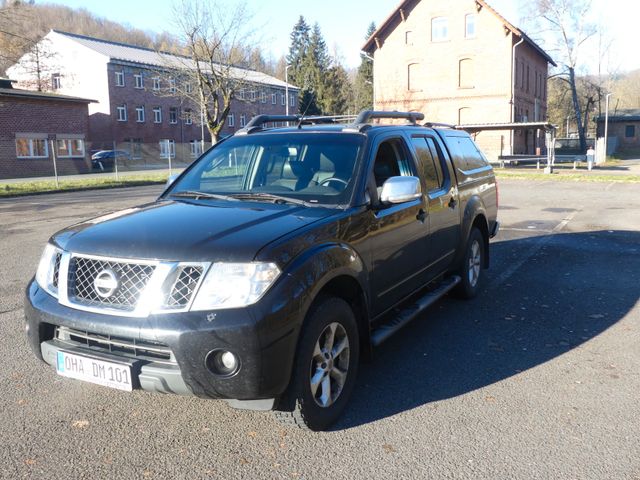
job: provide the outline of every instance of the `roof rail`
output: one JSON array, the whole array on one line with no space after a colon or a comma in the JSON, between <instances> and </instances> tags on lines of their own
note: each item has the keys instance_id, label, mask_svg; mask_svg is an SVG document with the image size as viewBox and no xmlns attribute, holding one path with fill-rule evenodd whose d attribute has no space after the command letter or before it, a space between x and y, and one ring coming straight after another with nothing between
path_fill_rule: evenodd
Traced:
<instances>
[{"instance_id":1,"label":"roof rail","mask_svg":"<svg viewBox=\"0 0 640 480\"><path fill-rule=\"evenodd\" d=\"M442 127L454 129L458 128L454 125L445 123L433 122L427 122L422 125L425 127L431 128L436 127Z\"/></svg>"},{"instance_id":2,"label":"roof rail","mask_svg":"<svg viewBox=\"0 0 640 480\"><path fill-rule=\"evenodd\" d=\"M349 122L355 119L357 117L354 115L335 115L331 116L315 116L303 117L298 120L304 125L307 124L316 124L339 123L344 123Z\"/></svg>"},{"instance_id":3,"label":"roof rail","mask_svg":"<svg viewBox=\"0 0 640 480\"><path fill-rule=\"evenodd\" d=\"M365 110L360 113L354 122L356 125L361 124L365 124L374 119L405 119L415 124L419 121L424 120L424 114L417 112L382 111L377 111Z\"/></svg>"},{"instance_id":4,"label":"roof rail","mask_svg":"<svg viewBox=\"0 0 640 480\"><path fill-rule=\"evenodd\" d=\"M246 126L236 132L236 136L237 134L244 135L254 132L254 131L262 129L263 125L270 122L299 122L301 117L297 115L269 115L261 114L253 117Z\"/></svg>"}]
</instances>

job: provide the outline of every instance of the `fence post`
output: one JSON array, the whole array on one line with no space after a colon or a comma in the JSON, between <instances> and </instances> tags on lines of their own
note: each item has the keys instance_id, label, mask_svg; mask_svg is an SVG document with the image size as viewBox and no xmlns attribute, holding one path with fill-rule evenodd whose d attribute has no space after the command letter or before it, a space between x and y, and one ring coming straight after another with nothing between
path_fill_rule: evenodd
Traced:
<instances>
[{"instance_id":1,"label":"fence post","mask_svg":"<svg viewBox=\"0 0 640 480\"><path fill-rule=\"evenodd\" d=\"M52 155L54 172L56 188L59 188L59 182L57 170L57 166L55 148L54 140L52 138L50 141L51 151Z\"/></svg>"},{"instance_id":2,"label":"fence post","mask_svg":"<svg viewBox=\"0 0 640 480\"><path fill-rule=\"evenodd\" d=\"M113 142L114 167L115 177L116 182L119 181L118 168L118 161L117 148L116 150L117 145L115 139Z\"/></svg>"}]
</instances>

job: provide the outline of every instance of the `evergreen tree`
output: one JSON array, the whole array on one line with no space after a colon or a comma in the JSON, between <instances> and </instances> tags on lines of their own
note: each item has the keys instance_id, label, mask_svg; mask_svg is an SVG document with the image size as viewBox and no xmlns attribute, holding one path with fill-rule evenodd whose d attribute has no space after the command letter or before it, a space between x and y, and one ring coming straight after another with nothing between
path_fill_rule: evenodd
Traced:
<instances>
[{"instance_id":1,"label":"evergreen tree","mask_svg":"<svg viewBox=\"0 0 640 480\"><path fill-rule=\"evenodd\" d=\"M299 87L304 87L303 63L309 49L310 39L310 28L303 16L300 16L298 21L294 26L292 33L290 35L291 42L288 54L286 58L287 65L290 65L289 72L289 82Z\"/></svg>"},{"instance_id":2,"label":"evergreen tree","mask_svg":"<svg viewBox=\"0 0 640 480\"><path fill-rule=\"evenodd\" d=\"M374 98L373 97L373 61L362 53L361 58L361 63L358 69L355 82L355 105L356 111L367 110L373 109ZM377 29L373 22L369 25L365 39L369 39Z\"/></svg>"},{"instance_id":3,"label":"evergreen tree","mask_svg":"<svg viewBox=\"0 0 640 480\"><path fill-rule=\"evenodd\" d=\"M338 64L335 64L326 71L322 99L322 107L323 113L331 115L340 115L349 113L351 102L350 95L352 86L347 73L343 66Z\"/></svg>"}]
</instances>

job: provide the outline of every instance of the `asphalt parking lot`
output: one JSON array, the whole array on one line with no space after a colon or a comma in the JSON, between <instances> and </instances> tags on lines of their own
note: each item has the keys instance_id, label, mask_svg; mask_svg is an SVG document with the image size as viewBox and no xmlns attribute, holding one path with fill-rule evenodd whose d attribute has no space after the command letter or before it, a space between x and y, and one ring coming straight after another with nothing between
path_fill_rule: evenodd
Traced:
<instances>
[{"instance_id":1,"label":"asphalt parking lot","mask_svg":"<svg viewBox=\"0 0 640 480\"><path fill-rule=\"evenodd\" d=\"M640 479L640 184L503 181L499 184L502 230L492 244L492 266L484 292L475 301L463 302L447 298L378 350L372 363L363 365L353 399L343 419L328 433L307 433L283 428L267 414L232 410L221 402L140 392L126 393L58 377L51 368L35 360L24 339L22 294L50 234L75 221L154 199L160 187L48 195L0 200L0 423L0 478L297 478Z\"/></svg>"}]
</instances>

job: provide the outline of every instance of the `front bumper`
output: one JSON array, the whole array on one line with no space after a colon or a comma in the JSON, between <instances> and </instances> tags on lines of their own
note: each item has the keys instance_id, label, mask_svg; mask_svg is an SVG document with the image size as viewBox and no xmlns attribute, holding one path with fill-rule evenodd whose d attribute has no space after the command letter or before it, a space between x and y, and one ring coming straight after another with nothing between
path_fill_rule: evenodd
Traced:
<instances>
[{"instance_id":1,"label":"front bumper","mask_svg":"<svg viewBox=\"0 0 640 480\"><path fill-rule=\"evenodd\" d=\"M201 397L233 400L232 405L239 407L266 409L285 391L290 378L299 330L302 322L301 301L302 289L296 281L289 277L276 285L255 305L244 308L203 312L192 312L152 315L146 318L135 318L88 312L64 306L32 281L26 292L25 313L29 343L35 354L50 365L55 365L56 353L60 350L110 361L123 361L130 363L135 374L134 386L148 391L196 395ZM55 337L57 326L110 338L125 338L135 342L165 345L172 353L171 362L161 362L97 348L89 344L85 345L73 344ZM233 352L240 360L239 370L231 376L216 375L209 370L205 362L208 353L218 348Z\"/></svg>"}]
</instances>

